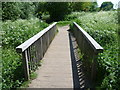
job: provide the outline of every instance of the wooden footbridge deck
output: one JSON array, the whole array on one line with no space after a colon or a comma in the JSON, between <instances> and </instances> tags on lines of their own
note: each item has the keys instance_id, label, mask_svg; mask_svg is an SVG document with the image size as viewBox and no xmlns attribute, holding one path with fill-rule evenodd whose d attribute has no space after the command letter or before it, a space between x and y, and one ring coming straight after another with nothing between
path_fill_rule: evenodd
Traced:
<instances>
[{"instance_id":1,"label":"wooden footbridge deck","mask_svg":"<svg viewBox=\"0 0 120 90\"><path fill-rule=\"evenodd\" d=\"M75 23L74 24L73 32L71 29L71 34L69 31L70 29L68 25L67 26L59 27L56 26L56 23L53 23L53 24L43 30L16 48L17 50L17 52L19 52L22 54L25 79L27 80L30 79L30 73L34 72L36 69L36 72L38 75L36 79L32 80L32 82L30 83L28 88L82 88L91 87L89 83L87 82L94 82L95 77L96 73L97 62L96 58L98 54L99 53L103 51L103 48L88 34L79 26ZM81 54L82 52L87 60L85 60L85 63L82 62L79 57L78 51L79 47L81 50ZM91 64L90 64L86 61L89 59L93 60ZM42 59L42 66L39 67L40 62ZM87 72L89 72L85 75L84 71ZM80 67L84 65L86 67Z\"/></svg>"}]
</instances>

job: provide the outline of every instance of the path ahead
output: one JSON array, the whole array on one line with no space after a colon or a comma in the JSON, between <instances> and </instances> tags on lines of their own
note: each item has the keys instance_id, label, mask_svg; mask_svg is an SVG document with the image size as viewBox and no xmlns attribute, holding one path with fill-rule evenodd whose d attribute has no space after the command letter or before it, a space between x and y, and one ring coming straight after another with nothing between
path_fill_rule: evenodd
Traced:
<instances>
[{"instance_id":1,"label":"path ahead","mask_svg":"<svg viewBox=\"0 0 120 90\"><path fill-rule=\"evenodd\" d=\"M28 86L31 88L73 88L73 81L72 70L71 61L70 50L69 39L68 32L69 26L63 26L65 27L60 27L58 28L59 32L58 33L52 42L47 51L43 59L43 61L42 65L37 72L38 76L36 79L32 80L31 84Z\"/></svg>"}]
</instances>

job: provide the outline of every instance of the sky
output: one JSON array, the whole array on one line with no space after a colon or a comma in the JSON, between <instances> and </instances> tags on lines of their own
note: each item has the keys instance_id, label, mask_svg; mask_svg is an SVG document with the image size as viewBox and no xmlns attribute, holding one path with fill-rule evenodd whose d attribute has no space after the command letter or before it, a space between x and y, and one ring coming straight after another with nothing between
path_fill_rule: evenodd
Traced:
<instances>
[{"instance_id":1,"label":"sky","mask_svg":"<svg viewBox=\"0 0 120 90\"><path fill-rule=\"evenodd\" d=\"M116 9L118 8L118 3L120 0L97 0L98 6L99 8L101 6L102 2L109 1L110 1L114 4L113 8Z\"/></svg>"}]
</instances>

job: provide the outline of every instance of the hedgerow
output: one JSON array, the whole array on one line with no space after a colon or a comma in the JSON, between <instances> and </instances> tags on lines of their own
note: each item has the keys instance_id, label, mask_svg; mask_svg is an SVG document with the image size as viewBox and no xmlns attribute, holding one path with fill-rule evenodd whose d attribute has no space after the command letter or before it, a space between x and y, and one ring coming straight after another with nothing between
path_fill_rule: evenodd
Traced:
<instances>
[{"instance_id":1,"label":"hedgerow","mask_svg":"<svg viewBox=\"0 0 120 90\"><path fill-rule=\"evenodd\" d=\"M71 15L69 15L67 19L69 20L71 19L76 22L86 31L104 48L104 52L100 54L99 53L98 60L97 60L99 65L98 66L97 81L96 79L97 83L96 87L105 88L110 88L115 89L120 88L120 76L119 78L120 72L120 64L118 62L118 43L117 36L118 38L117 34L118 22L117 13L116 11L112 11L104 12L100 11L102 12L86 13L82 12L76 13L76 12ZM72 16L76 18L74 18L70 17ZM78 15L79 13L79 17Z\"/></svg>"},{"instance_id":2,"label":"hedgerow","mask_svg":"<svg viewBox=\"0 0 120 90\"><path fill-rule=\"evenodd\" d=\"M33 18L35 19L27 20L22 20L20 19L13 22L11 21L2 22L2 29L3 33L2 38L2 64L3 62L2 71L2 87L3 89L14 88L20 87L24 81L24 74L23 72L24 68L22 67L22 63L21 54L16 53L16 52L15 48L26 40L33 36L34 35L39 32L43 29L49 25L44 22L40 22L39 19Z\"/></svg>"}]
</instances>

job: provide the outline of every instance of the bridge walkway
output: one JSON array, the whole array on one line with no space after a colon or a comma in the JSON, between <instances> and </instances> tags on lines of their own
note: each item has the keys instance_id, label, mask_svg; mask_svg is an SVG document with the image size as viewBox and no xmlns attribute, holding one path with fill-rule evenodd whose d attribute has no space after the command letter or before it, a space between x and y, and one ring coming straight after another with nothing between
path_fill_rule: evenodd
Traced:
<instances>
[{"instance_id":1,"label":"bridge walkway","mask_svg":"<svg viewBox=\"0 0 120 90\"><path fill-rule=\"evenodd\" d=\"M73 88L73 83L72 66L70 51L69 36L69 34L67 30L69 30L69 26L65 26L63 27L58 27L58 32L54 39L50 45L43 59L42 66L36 71L38 75L36 79L32 80L31 84L29 84L29 88Z\"/></svg>"}]
</instances>

